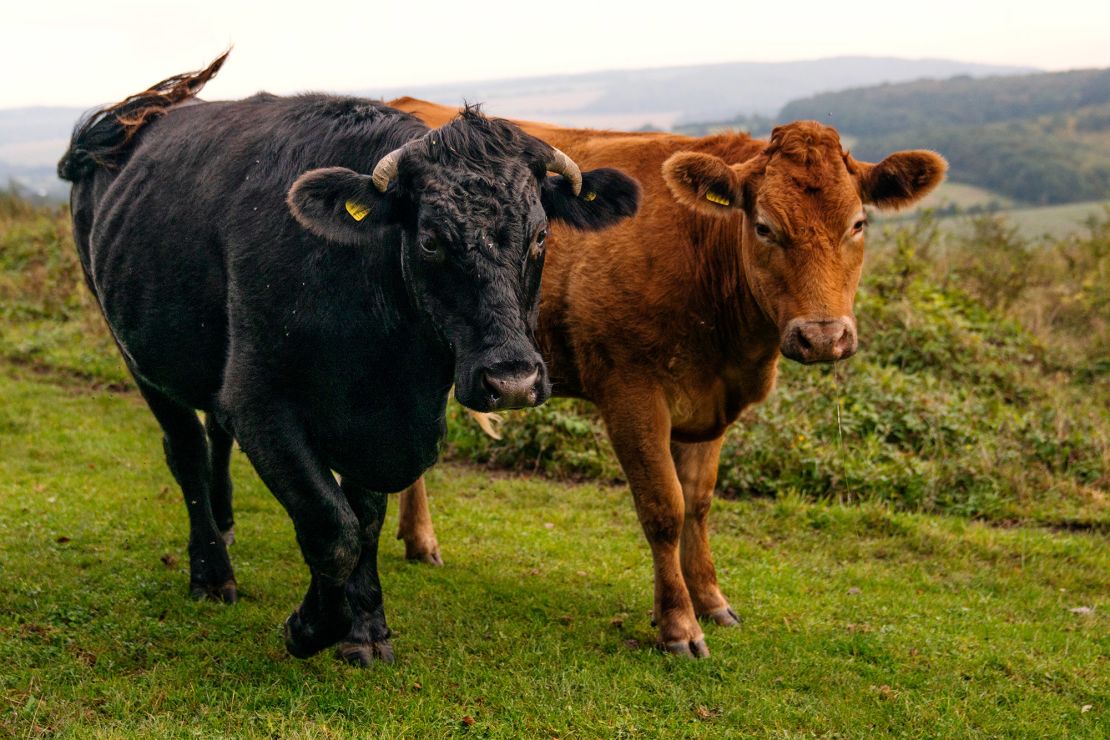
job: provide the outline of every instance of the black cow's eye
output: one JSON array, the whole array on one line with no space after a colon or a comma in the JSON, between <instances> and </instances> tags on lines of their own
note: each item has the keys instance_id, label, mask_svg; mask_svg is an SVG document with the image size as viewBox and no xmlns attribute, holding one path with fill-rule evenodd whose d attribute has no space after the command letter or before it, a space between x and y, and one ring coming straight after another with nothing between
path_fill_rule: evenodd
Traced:
<instances>
[{"instance_id":1,"label":"black cow's eye","mask_svg":"<svg viewBox=\"0 0 1110 740\"><path fill-rule=\"evenodd\" d=\"M438 259L442 257L443 251L443 245L441 240L436 237L426 237L420 241L420 248L425 257L432 259Z\"/></svg>"},{"instance_id":2,"label":"black cow's eye","mask_svg":"<svg viewBox=\"0 0 1110 740\"><path fill-rule=\"evenodd\" d=\"M763 223L757 223L755 226L755 230L758 236L764 238L769 238L772 234L772 229L767 225Z\"/></svg>"},{"instance_id":3,"label":"black cow's eye","mask_svg":"<svg viewBox=\"0 0 1110 740\"><path fill-rule=\"evenodd\" d=\"M544 245L547 235L546 229L542 229L536 234L535 241L537 245Z\"/></svg>"}]
</instances>

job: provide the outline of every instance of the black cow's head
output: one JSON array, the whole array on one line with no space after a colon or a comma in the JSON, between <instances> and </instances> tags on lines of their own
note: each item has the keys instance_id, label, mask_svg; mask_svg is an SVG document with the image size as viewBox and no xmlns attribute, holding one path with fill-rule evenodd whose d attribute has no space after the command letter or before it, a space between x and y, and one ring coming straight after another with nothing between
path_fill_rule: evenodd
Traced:
<instances>
[{"instance_id":1,"label":"black cow's head","mask_svg":"<svg viewBox=\"0 0 1110 740\"><path fill-rule=\"evenodd\" d=\"M478 411L538 405L548 398L551 386L533 338L548 222L558 220L580 229L599 230L637 212L640 189L635 181L616 170L600 169L583 173L563 154L506 121L487 118L469 107L455 119L381 158L371 176L343 168L314 169L300 176L289 192L288 203L299 223L321 237L348 243L369 243L382 222L398 223L402 229L401 269L411 300L426 315L455 354L455 393L461 404Z\"/></svg>"}]
</instances>

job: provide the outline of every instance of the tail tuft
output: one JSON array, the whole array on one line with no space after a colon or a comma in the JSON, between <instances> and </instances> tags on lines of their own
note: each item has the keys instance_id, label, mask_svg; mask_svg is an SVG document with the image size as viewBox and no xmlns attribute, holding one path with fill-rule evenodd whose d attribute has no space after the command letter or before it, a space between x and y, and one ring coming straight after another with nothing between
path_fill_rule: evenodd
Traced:
<instances>
[{"instance_id":1,"label":"tail tuft","mask_svg":"<svg viewBox=\"0 0 1110 740\"><path fill-rule=\"evenodd\" d=\"M149 122L165 114L170 107L197 95L207 82L217 74L230 53L230 48L202 70L178 75L166 79L141 92L131 96L116 104L91 111L83 116L76 125L69 148L58 164L58 176L65 181L76 182L90 175L98 168L116 169L127 155L132 138Z\"/></svg>"}]
</instances>

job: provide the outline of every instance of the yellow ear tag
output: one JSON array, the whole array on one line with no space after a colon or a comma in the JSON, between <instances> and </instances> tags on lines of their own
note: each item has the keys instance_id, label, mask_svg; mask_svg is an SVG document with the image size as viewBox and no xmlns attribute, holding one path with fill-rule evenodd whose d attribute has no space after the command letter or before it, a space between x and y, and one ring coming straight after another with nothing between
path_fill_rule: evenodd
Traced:
<instances>
[{"instance_id":1,"label":"yellow ear tag","mask_svg":"<svg viewBox=\"0 0 1110 740\"><path fill-rule=\"evenodd\" d=\"M730 206L730 200L723 196L717 194L712 191L707 191L705 195L706 200L724 206Z\"/></svg>"},{"instance_id":2,"label":"yellow ear tag","mask_svg":"<svg viewBox=\"0 0 1110 740\"><path fill-rule=\"evenodd\" d=\"M592 191L588 191L581 197L587 202L591 202L597 198L596 192Z\"/></svg>"},{"instance_id":3,"label":"yellow ear tag","mask_svg":"<svg viewBox=\"0 0 1110 740\"><path fill-rule=\"evenodd\" d=\"M352 200L348 200L345 204L346 209L350 216L356 221L361 221L368 215L370 211L369 207Z\"/></svg>"}]
</instances>

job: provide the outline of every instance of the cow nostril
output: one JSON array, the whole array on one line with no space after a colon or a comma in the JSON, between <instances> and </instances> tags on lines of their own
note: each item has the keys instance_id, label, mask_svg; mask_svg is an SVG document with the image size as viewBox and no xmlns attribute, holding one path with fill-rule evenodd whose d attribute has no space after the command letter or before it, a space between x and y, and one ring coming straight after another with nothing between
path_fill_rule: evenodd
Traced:
<instances>
[{"instance_id":1,"label":"cow nostril","mask_svg":"<svg viewBox=\"0 0 1110 740\"><path fill-rule=\"evenodd\" d=\"M493 402L495 402L500 399L501 393L497 379L493 378L488 373L482 373L482 382L485 389L490 395Z\"/></svg>"},{"instance_id":2,"label":"cow nostril","mask_svg":"<svg viewBox=\"0 0 1110 740\"><path fill-rule=\"evenodd\" d=\"M804 352L808 352L812 350L813 346L806 334L804 330L799 329L797 333L797 340L799 348Z\"/></svg>"}]
</instances>

